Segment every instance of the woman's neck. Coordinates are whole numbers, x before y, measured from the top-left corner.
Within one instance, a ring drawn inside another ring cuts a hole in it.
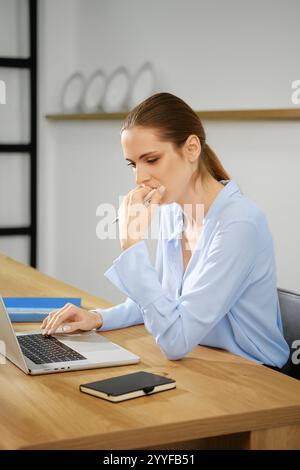
[[[184,195],[180,200],[176,201],[182,208],[185,216],[185,223],[188,231],[195,231],[200,230],[203,224],[203,219],[206,215],[210,207],[220,191],[225,187],[219,182],[214,179],[211,175],[208,175],[202,179],[199,176],[195,183],[191,182]]]

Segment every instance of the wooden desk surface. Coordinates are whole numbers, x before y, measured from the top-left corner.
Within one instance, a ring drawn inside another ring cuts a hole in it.
[[[140,364],[84,371],[78,371],[39,376],[28,376],[8,361],[0,366],[0,449],[34,448],[39,449],[85,449],[192,448],[251,448],[255,449],[300,448],[300,382],[225,351],[199,346],[185,358],[179,361],[168,361],[161,353],[153,338],[140,326],[100,333],[106,337],[141,356]],[[0,291],[3,296],[22,296],[81,295],[84,308],[111,305],[101,299],[87,294],[0,254]],[[131,372],[144,370],[167,375],[177,380],[176,389],[119,403],[112,403],[78,392],[80,384]],[[15,329],[19,331],[38,328],[36,324],[15,324]]]

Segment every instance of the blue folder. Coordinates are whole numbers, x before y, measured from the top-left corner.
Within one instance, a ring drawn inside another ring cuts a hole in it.
[[[9,315],[11,322],[36,322],[43,321],[51,311],[63,307],[67,303],[71,303],[79,307],[81,306],[81,298],[69,297],[3,297],[3,300]]]

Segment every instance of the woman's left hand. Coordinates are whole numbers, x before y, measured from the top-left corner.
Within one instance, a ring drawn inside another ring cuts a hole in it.
[[[140,185],[131,191],[125,196],[118,212],[119,220],[119,236],[122,250],[126,249],[143,239],[146,231],[150,225],[155,207],[155,206],[159,204],[165,190],[164,185],[154,189],[148,186]],[[147,206],[142,202],[146,199],[151,198],[151,200]]]

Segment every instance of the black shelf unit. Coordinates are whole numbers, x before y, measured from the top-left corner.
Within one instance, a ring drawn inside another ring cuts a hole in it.
[[[30,53],[29,58],[20,58],[0,57],[0,67],[4,67],[28,69],[30,73],[30,140],[28,144],[0,143],[0,158],[2,153],[21,153],[30,155],[30,225],[22,227],[0,227],[0,236],[7,236],[28,235],[30,238],[30,265],[36,268],[37,260],[37,0],[27,0],[29,12],[29,31]]]

